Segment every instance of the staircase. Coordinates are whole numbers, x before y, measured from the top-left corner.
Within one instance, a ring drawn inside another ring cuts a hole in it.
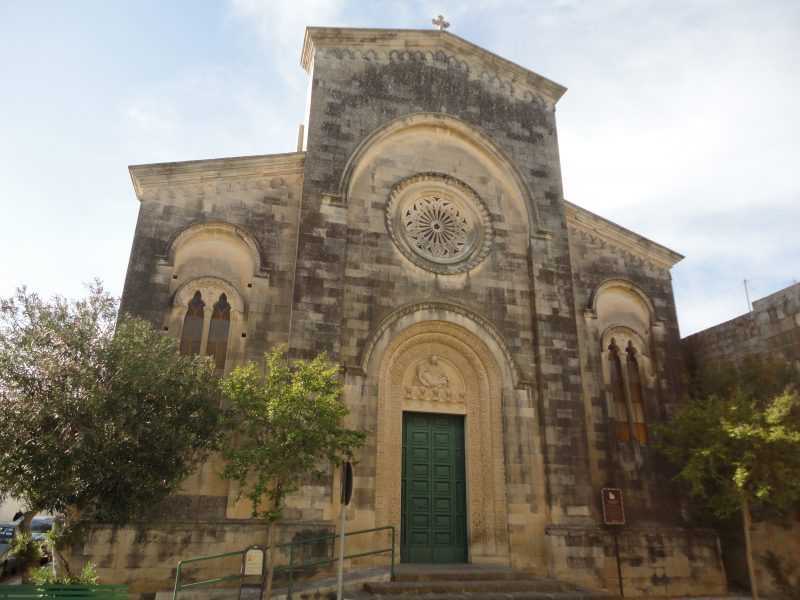
[[[427,565],[405,564],[397,567],[394,582],[365,582],[363,592],[348,594],[348,598],[357,598],[361,600],[400,600],[410,596],[422,600],[469,600],[473,599],[510,600],[567,600],[612,599],[617,597],[609,593],[592,591],[567,583],[501,567],[489,567],[473,565]]]

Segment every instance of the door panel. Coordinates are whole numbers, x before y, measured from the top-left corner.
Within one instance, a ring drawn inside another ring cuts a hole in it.
[[[464,453],[464,417],[421,413],[403,413],[402,511],[401,532],[401,560],[407,562],[444,563],[467,562],[466,526],[466,495]]]

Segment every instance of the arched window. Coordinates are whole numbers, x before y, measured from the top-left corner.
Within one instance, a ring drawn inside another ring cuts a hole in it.
[[[201,348],[205,305],[200,291],[197,290],[189,303],[183,323],[180,346],[180,353],[188,355],[197,354],[201,353]]]
[[[625,442],[630,439],[630,434],[629,421],[625,389],[625,383],[619,349],[612,337],[611,343],[608,348],[609,352],[610,370],[610,380],[614,411],[614,427],[616,440]]]
[[[224,370],[227,352],[228,338],[230,326],[230,315],[231,307],[228,301],[225,293],[221,293],[217,302],[214,304],[209,329],[206,354],[213,357],[215,365],[215,369],[220,372]]]
[[[627,359],[627,369],[629,384],[632,414],[632,423],[634,436],[640,444],[647,444],[647,429],[644,408],[641,377],[638,361],[636,357],[636,350],[630,341],[626,349]]]

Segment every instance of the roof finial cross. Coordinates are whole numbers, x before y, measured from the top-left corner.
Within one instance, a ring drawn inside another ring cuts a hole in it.
[[[450,27],[450,23],[445,20],[443,15],[439,14],[435,19],[432,19],[432,24],[437,27],[440,31],[444,31],[446,29]]]

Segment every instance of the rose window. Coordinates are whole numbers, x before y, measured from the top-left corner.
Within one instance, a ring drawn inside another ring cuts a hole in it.
[[[453,177],[434,173],[425,173],[403,180],[394,187],[390,196],[386,215],[387,227],[395,242],[404,255],[415,264],[428,270],[444,274],[452,274],[469,270],[484,258],[488,252],[492,235],[492,230],[487,210],[473,189]]]
[[[457,259],[462,256],[467,248],[468,236],[471,225],[457,205],[450,201],[436,196],[421,198],[409,204],[404,213],[403,222],[406,234],[414,247],[421,254],[435,260],[448,260]]]

